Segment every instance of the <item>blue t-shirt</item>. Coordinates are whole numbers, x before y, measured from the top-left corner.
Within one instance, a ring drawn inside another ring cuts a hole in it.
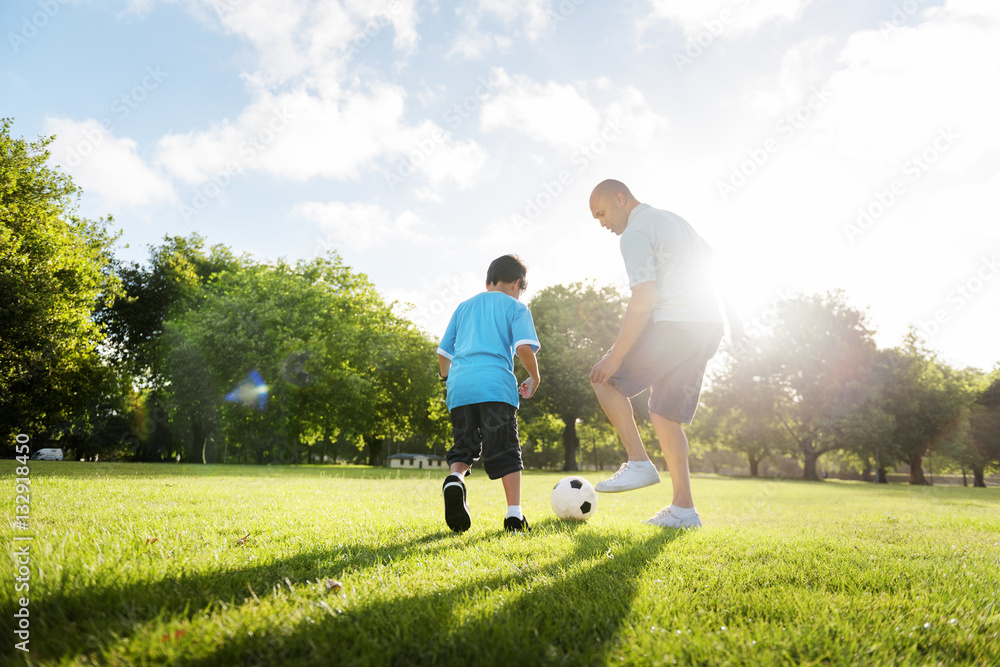
[[[525,304],[501,291],[482,292],[458,305],[450,320],[437,352],[451,361],[447,384],[447,410],[464,405],[486,402],[505,402],[515,407],[519,405],[518,383],[514,371],[513,358],[519,345],[529,344],[536,352],[540,347],[529,310]]]

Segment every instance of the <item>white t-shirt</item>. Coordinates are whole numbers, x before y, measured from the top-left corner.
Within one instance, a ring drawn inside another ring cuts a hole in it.
[[[620,245],[631,287],[655,280],[658,296],[653,315],[654,321],[703,322],[723,322],[711,275],[710,265],[712,249],[683,218],[667,211],[653,208],[646,204],[640,204],[631,211],[626,228],[620,238]]]

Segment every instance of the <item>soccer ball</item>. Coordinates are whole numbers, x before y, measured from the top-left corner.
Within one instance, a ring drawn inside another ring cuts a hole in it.
[[[582,521],[587,520],[595,513],[597,496],[593,485],[587,480],[577,476],[568,476],[559,481],[552,490],[551,497],[551,505],[554,512],[560,519],[566,520],[570,519]]]

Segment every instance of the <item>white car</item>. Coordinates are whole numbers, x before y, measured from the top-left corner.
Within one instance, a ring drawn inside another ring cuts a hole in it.
[[[38,450],[30,456],[30,460],[42,460],[63,461],[63,453],[62,449],[56,448],[44,448]]]

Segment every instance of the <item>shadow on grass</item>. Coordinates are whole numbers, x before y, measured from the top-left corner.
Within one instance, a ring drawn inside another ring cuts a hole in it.
[[[639,588],[644,569],[671,540],[681,537],[679,531],[657,531],[637,542],[621,546],[613,537],[591,534],[578,535],[574,551],[559,561],[543,566],[525,565],[516,572],[492,574],[444,591],[373,601],[343,612],[333,611],[321,620],[300,624],[289,634],[234,637],[213,654],[191,664],[362,664],[393,665],[506,664],[527,665],[560,663],[579,664],[604,664],[616,646],[616,640]],[[555,521],[548,528],[561,532],[577,532],[578,526]],[[579,562],[596,561],[591,567],[579,568]],[[509,536],[504,539],[532,539],[524,536]]]
[[[539,567],[530,558],[507,573],[491,572],[473,581],[463,573],[455,586],[413,596],[391,591],[382,599],[368,597],[359,605],[307,591],[292,604],[309,606],[306,620],[293,627],[223,638],[209,657],[192,645],[194,654],[185,651],[187,664],[463,664],[496,661],[528,665],[557,661],[598,662],[613,649],[618,630],[629,613],[644,568],[679,532],[657,531],[637,542],[582,531],[582,524],[550,520],[537,524],[536,534],[567,533],[574,537],[574,550],[563,559]],[[428,555],[450,550],[465,555],[470,547],[505,539],[531,541],[531,536],[490,534],[466,537],[460,546],[448,541],[454,534],[443,531],[414,540],[386,545],[352,545],[340,553],[324,548],[247,567],[207,573],[186,574],[160,581],[86,586],[32,601],[33,636],[46,639],[31,647],[33,659],[69,661],[85,653],[97,658],[158,619],[192,618],[218,613],[217,609],[252,605],[255,597],[270,595],[288,579],[295,586],[325,578],[350,578],[350,572],[376,567],[417,554]],[[592,567],[579,568],[583,561],[595,561]]]

